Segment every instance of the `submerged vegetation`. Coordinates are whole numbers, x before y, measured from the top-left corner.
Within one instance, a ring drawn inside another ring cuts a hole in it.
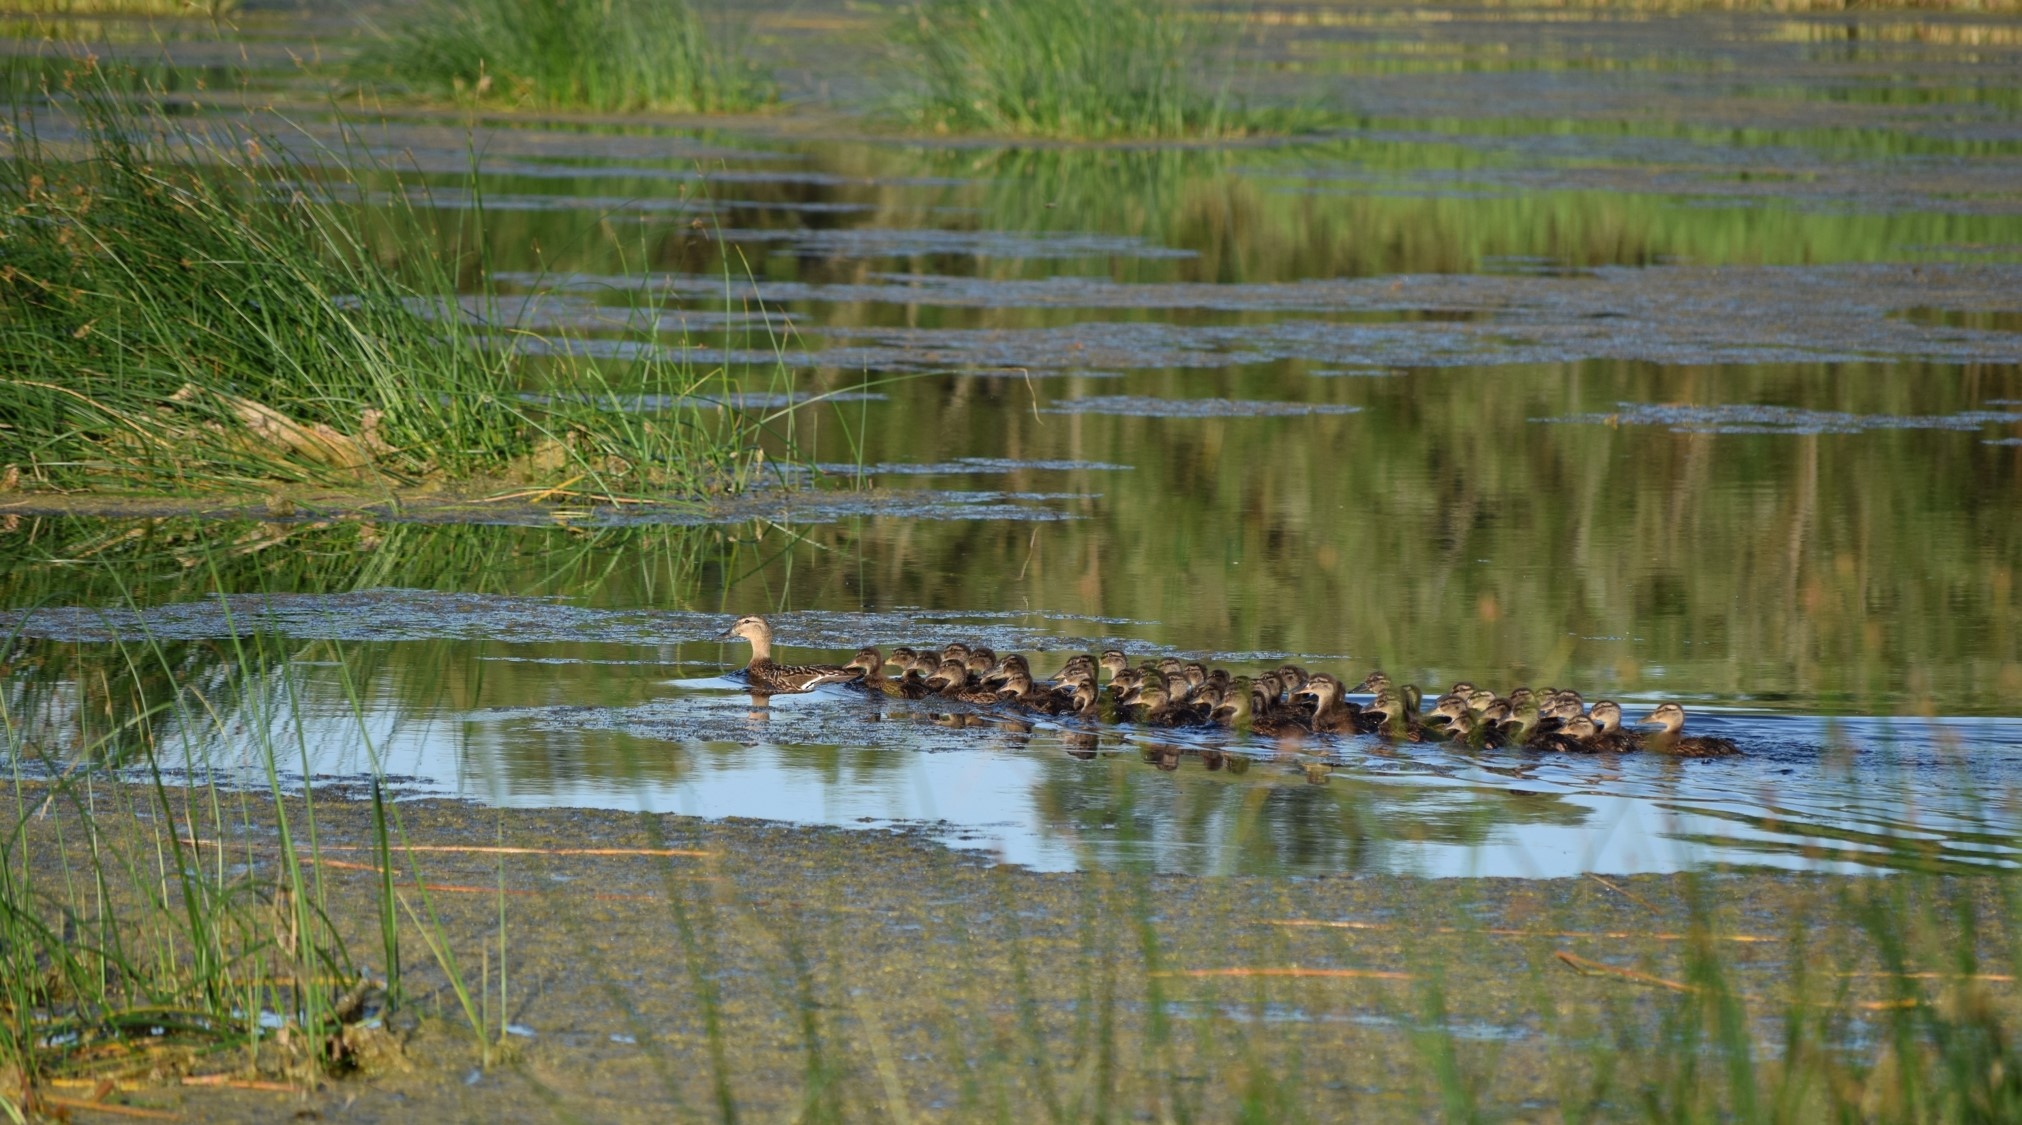
[[[512,323],[481,295],[458,297],[458,255],[398,254],[396,248],[425,238],[415,217],[399,205],[366,211],[342,203],[364,189],[288,153],[272,138],[186,126],[97,88],[70,102],[83,138],[82,160],[44,144],[32,125],[20,123],[0,170],[0,373],[0,424],[7,432],[8,486],[186,491],[243,490],[277,480],[370,489],[488,479],[553,484],[566,481],[607,496],[622,490],[694,495],[740,488],[754,467],[756,427],[736,410],[714,408],[739,389],[727,369],[700,371],[649,354],[612,373],[557,346],[522,346]],[[531,350],[546,352],[538,376],[569,389],[568,395],[530,395]],[[673,409],[651,412],[618,410],[612,379],[621,380],[626,402],[667,401]]]
[[[1234,106],[1224,85],[1207,76],[1223,44],[1218,24],[1187,16],[1166,0],[928,0],[896,19],[893,38],[903,51],[912,86],[901,94],[901,111],[917,124],[940,131],[964,131],[1083,140],[1213,137],[1284,128],[1295,122],[1291,114],[1250,112]]]
[[[434,0],[390,29],[361,62],[360,75],[371,81],[388,79],[441,96],[543,108],[618,111],[722,112],[754,109],[772,98],[772,85],[762,70],[743,55],[727,25],[709,26],[688,0],[602,0],[596,4],[565,0]]]

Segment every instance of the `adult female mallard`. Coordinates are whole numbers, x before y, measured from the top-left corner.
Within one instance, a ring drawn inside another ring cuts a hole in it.
[[[771,625],[761,616],[749,615],[740,618],[717,639],[724,640],[742,638],[752,646],[752,655],[746,670],[750,692],[755,695],[804,693],[825,684],[850,682],[862,677],[861,671],[834,665],[784,665],[774,662],[771,657],[773,634]]]
[[[1708,736],[1680,737],[1685,721],[1685,712],[1682,706],[1674,702],[1661,704],[1636,725],[1641,726],[1654,726],[1661,729],[1645,738],[1644,745],[1654,751],[1685,757],[1713,757],[1739,754],[1740,750],[1731,740]]]

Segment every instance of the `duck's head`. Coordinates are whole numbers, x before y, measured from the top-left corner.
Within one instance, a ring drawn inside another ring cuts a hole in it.
[[[899,646],[893,650],[885,664],[897,669],[902,673],[911,671],[919,662],[919,653],[909,646]]]
[[[740,638],[756,643],[768,643],[772,636],[772,630],[769,624],[763,617],[756,615],[747,615],[740,618],[731,626],[718,636],[719,641]]]
[[[1103,651],[1097,663],[1099,667],[1109,672],[1112,677],[1129,668],[1129,661],[1125,652],[1119,649],[1111,649]]]
[[[1094,708],[1097,698],[1097,689],[1092,679],[1083,679],[1077,683],[1070,698],[1072,711],[1077,714],[1085,714]]]
[[[1205,665],[1199,662],[1186,662],[1181,669],[1181,674],[1188,683],[1196,687],[1206,683],[1208,679],[1208,671]]]
[[[969,671],[982,675],[988,673],[997,666],[998,660],[994,651],[985,646],[978,646],[969,653],[964,662]]]
[[[1612,700],[1602,700],[1595,703],[1589,711],[1589,717],[1599,728],[1602,733],[1611,734],[1621,729],[1623,715],[1620,706]]]
[[[858,650],[850,662],[844,666],[845,670],[859,670],[869,676],[874,676],[881,672],[886,662],[879,650],[874,647],[867,646]]]
[[[1295,691],[1304,686],[1310,678],[1308,672],[1303,668],[1295,664],[1287,663],[1280,666],[1276,671],[1278,676],[1283,683],[1287,691]]]
[[[982,677],[985,684],[1004,683],[1014,674],[1023,675],[1030,683],[1030,667],[1025,658],[1019,654],[1011,653],[1004,656]],[[973,669],[974,656],[972,653],[971,668]]]
[[[1210,670],[1206,683],[1226,691],[1232,681],[1230,673],[1226,669],[1217,668]]]
[[[1272,671],[1260,674],[1252,682],[1252,691],[1267,700],[1275,703],[1284,696],[1286,686],[1278,672]]]
[[[1440,720],[1450,723],[1456,723],[1464,717],[1471,717],[1473,713],[1466,700],[1458,695],[1447,694],[1434,701],[1431,711],[1427,715],[1428,721]]]
[[[1294,698],[1310,698],[1316,700],[1321,708],[1325,709],[1340,699],[1343,692],[1342,686],[1336,678],[1326,672],[1311,676],[1303,685],[1293,692]]]
[[[1447,694],[1464,698],[1476,689],[1476,685],[1467,681],[1459,681],[1452,686]]]
[[[1212,717],[1215,721],[1232,726],[1248,723],[1252,716],[1252,697],[1253,685],[1244,677],[1237,677],[1232,679],[1222,695],[1221,701],[1213,710]]]
[[[1517,687],[1512,690],[1507,698],[1513,710],[1526,704],[1535,703],[1536,694],[1528,687]]]
[[[941,690],[965,683],[967,678],[967,668],[963,662],[953,659],[943,659],[932,674],[927,679],[928,684],[937,690]]]
[[[953,642],[943,646],[941,653],[942,659],[952,659],[965,662],[970,654],[971,650],[966,644],[959,642]]]
[[[1350,694],[1380,694],[1392,686],[1390,679],[1385,673],[1379,670],[1370,672],[1363,680],[1350,690]]]
[[[1119,671],[1113,676],[1109,685],[1110,689],[1122,696],[1126,695],[1137,687],[1143,680],[1143,673],[1135,669],[1126,668]]]
[[[1567,720],[1585,715],[1585,708],[1581,701],[1571,693],[1562,692],[1553,696],[1542,711],[1545,716],[1562,720]]]
[[[1496,699],[1480,712],[1478,716],[1483,725],[1501,725],[1510,721],[1512,714],[1512,709],[1506,701]]]
[[[1032,693],[1033,683],[1028,672],[1018,669],[1011,669],[1002,674],[999,694],[1009,698],[1022,698]]]
[[[1404,714],[1404,705],[1400,696],[1394,688],[1387,688],[1375,695],[1371,702],[1363,707],[1364,713],[1382,715],[1388,720],[1395,720]]]
[[[1478,728],[1477,716],[1463,704],[1456,713],[1449,716],[1446,728],[1454,737],[1463,738],[1473,735]]]
[[[1184,663],[1175,657],[1161,658],[1157,665],[1159,672],[1169,678],[1180,677],[1183,673]]]
[[[1674,702],[1661,704],[1639,721],[1638,726],[1661,728],[1666,734],[1676,734],[1683,728],[1685,721],[1685,712],[1682,706]]]
[[[1478,714],[1486,710],[1489,706],[1498,700],[1493,690],[1478,688],[1467,693],[1464,698],[1469,708]]]
[[[1560,729],[1561,733],[1572,738],[1583,741],[1596,737],[1600,732],[1599,726],[1590,718],[1582,714],[1566,720]]]
[[[1207,684],[1203,684],[1193,689],[1187,697],[1189,702],[1194,705],[1207,708],[1210,714],[1220,705],[1223,695],[1222,689],[1218,686]]]

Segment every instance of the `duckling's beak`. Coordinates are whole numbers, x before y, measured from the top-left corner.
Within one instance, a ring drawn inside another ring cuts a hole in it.
[[[735,625],[725,630],[717,635],[715,639],[722,640],[734,639],[735,634]]]
[[[1640,728],[1660,728],[1666,726],[1663,722],[1657,719],[1653,716],[1647,716],[1628,725]]]

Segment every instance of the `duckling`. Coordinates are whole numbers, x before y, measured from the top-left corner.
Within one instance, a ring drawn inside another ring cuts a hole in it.
[[[1158,671],[1167,678],[1169,687],[1172,680],[1181,677],[1183,673],[1184,665],[1178,658],[1169,656],[1158,661]]]
[[[1360,708],[1343,700],[1343,686],[1333,675],[1322,673],[1313,676],[1294,695],[1315,700],[1316,705],[1311,721],[1311,730],[1324,733],[1357,733]]]
[[[924,680],[909,675],[903,679],[895,680],[883,674],[887,662],[876,647],[867,646],[857,651],[850,663],[843,667],[847,670],[860,670],[863,678],[854,685],[895,698],[917,699],[931,693]]]
[[[983,678],[996,668],[998,659],[994,651],[985,646],[978,646],[971,651],[965,662],[971,687],[985,686]]]
[[[1304,710],[1289,707],[1278,698],[1278,680],[1275,673],[1267,673],[1251,683],[1248,695],[1248,727],[1253,733],[1273,737],[1303,733],[1308,729]]]
[[[1602,700],[1595,703],[1589,711],[1589,718],[1600,729],[1594,740],[1599,747],[1607,751],[1619,753],[1640,749],[1642,742],[1636,735],[1622,728],[1622,711],[1618,704],[1610,700]]]
[[[1145,725],[1169,727],[1191,725],[1193,720],[1191,711],[1172,702],[1162,681],[1148,681],[1138,689],[1121,703],[1142,708],[1137,721]]]
[[[1207,683],[1209,678],[1208,670],[1205,665],[1199,662],[1188,662],[1182,666],[1181,673],[1191,689],[1196,690]]]
[[[1470,710],[1478,716],[1484,712],[1491,705],[1499,701],[1493,690],[1477,688],[1467,693],[1464,697]]]
[[[788,694],[808,692],[824,684],[850,682],[862,677],[860,671],[833,665],[781,665],[770,659],[773,633],[770,625],[761,616],[747,615],[739,619],[717,639],[743,638],[751,644],[752,655],[746,669],[749,689],[752,695]]]
[[[1592,741],[1599,733],[1600,728],[1589,718],[1583,714],[1565,721],[1557,729],[1534,735],[1527,743],[1531,748],[1562,753],[1592,753],[1602,748]]]
[[[1095,678],[1096,666],[1093,660],[1085,654],[1074,654],[1067,659],[1059,671],[1049,678],[1052,682],[1057,684],[1083,678]]]
[[[1661,728],[1644,740],[1644,745],[1654,751],[1687,757],[1710,757],[1735,755],[1741,752],[1731,740],[1709,736],[1679,737],[1685,722],[1685,711],[1681,705],[1672,702],[1659,705],[1636,725]]]
[[[1449,690],[1447,694],[1464,698],[1477,689],[1475,684],[1467,681],[1461,681],[1455,683]]]
[[[928,685],[936,692],[942,695],[951,696],[958,692],[969,690],[967,665],[962,661],[951,657],[940,661],[935,671],[926,678]]]
[[[951,642],[943,647],[940,654],[942,661],[951,659],[966,663],[971,650],[966,644],[959,642]]]
[[[1130,667],[1128,658],[1125,652],[1119,649],[1110,649],[1103,652],[1097,662],[1100,668],[1109,672],[1112,678]]]
[[[1511,690],[1507,697],[1507,701],[1513,711],[1526,704],[1535,703],[1536,696],[1529,687],[1521,686]]]
[[[887,665],[898,669],[901,674],[900,683],[914,685],[905,689],[909,692],[917,691],[920,695],[908,695],[909,699],[932,693],[932,689],[926,686],[926,677],[935,669],[935,663],[923,658],[913,647],[901,646],[894,649],[887,661]]]
[[[1021,673],[1030,681],[1030,666],[1022,655],[1013,653],[1002,656],[991,669],[981,675],[981,683],[985,686],[997,686],[1003,684],[1015,673]]]
[[[1393,686],[1389,677],[1379,670],[1368,673],[1363,680],[1350,690],[1348,694],[1364,694],[1377,695]]]
[[[1252,684],[1247,677],[1234,677],[1224,692],[1220,701],[1210,715],[1211,722],[1234,729],[1240,729],[1249,725],[1252,717]]]

